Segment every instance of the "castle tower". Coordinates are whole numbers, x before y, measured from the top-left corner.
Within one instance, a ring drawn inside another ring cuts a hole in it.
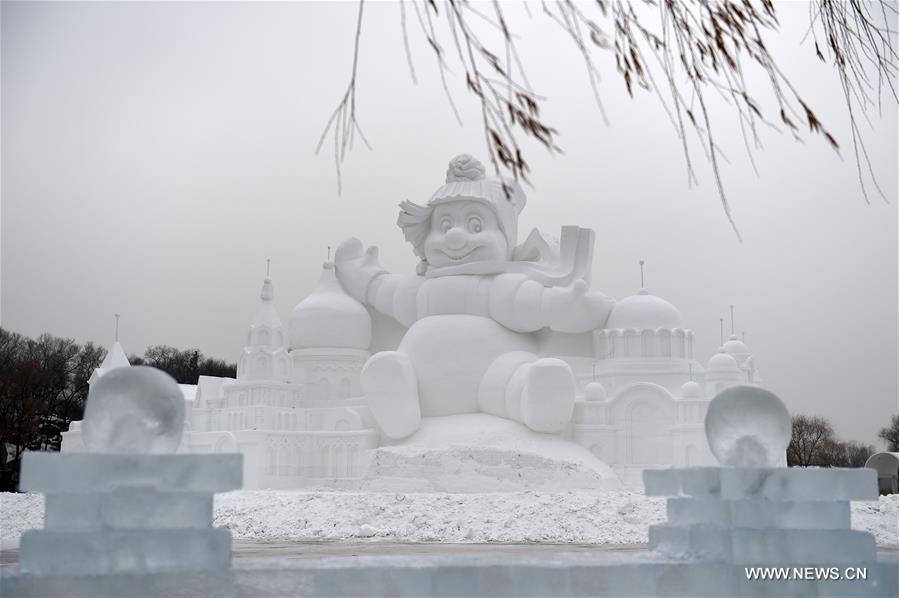
[[[127,367],[131,365],[119,341],[117,339],[109,348],[100,366],[94,370],[88,382],[91,385],[101,376],[110,370],[119,367]]]
[[[290,360],[287,349],[287,332],[274,307],[274,291],[271,278],[265,277],[260,295],[261,301],[248,331],[247,342],[238,361],[237,378],[242,381],[265,380],[270,381],[290,382]]]

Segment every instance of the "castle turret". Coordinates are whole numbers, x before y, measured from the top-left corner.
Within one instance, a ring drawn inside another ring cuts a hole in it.
[[[237,376],[238,380],[247,381],[263,380],[283,382],[289,382],[291,375],[291,362],[288,354],[287,331],[278,315],[274,305],[274,291],[271,278],[265,277],[260,296],[261,302],[251,323],[247,338],[247,343],[238,361]]]

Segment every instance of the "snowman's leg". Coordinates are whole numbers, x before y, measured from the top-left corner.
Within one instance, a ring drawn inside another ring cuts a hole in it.
[[[534,431],[547,433],[559,433],[569,423],[573,412],[576,388],[573,374],[567,363],[562,360],[553,358],[542,358],[518,368],[511,380],[507,392],[507,408],[512,412],[516,411],[517,418]],[[515,402],[517,397],[517,408],[510,404]]]
[[[361,383],[367,404],[384,435],[393,439],[405,438],[413,433],[420,427],[421,416],[417,381],[411,362],[406,354],[394,351],[385,351],[374,354],[365,364],[361,373]]]
[[[510,382],[516,371],[523,365],[531,363],[538,359],[533,353],[522,351],[513,351],[502,355],[493,361],[481,381],[478,391],[478,404],[481,411],[496,416],[514,419],[520,422],[520,417],[511,413],[507,407],[507,401],[506,397]],[[513,402],[516,408],[514,413],[517,413],[518,399]],[[520,388],[516,394],[520,395]]]

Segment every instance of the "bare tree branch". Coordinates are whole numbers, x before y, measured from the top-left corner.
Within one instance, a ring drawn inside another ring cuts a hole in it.
[[[719,161],[728,161],[717,141],[707,95],[709,90],[733,110],[751,166],[757,171],[753,152],[762,148],[758,125],[780,132],[776,119],[800,142],[803,124],[809,133],[820,135],[839,154],[839,143],[785,75],[765,44],[764,35],[776,32],[779,26],[773,0],[644,0],[644,6],[658,5],[658,12],[635,10],[635,3],[624,0],[598,0],[590,5],[561,0],[541,3],[543,15],[565,32],[584,64],[601,118],[608,123],[600,92],[601,75],[594,52],[611,54],[629,96],[640,89],[651,92],[659,100],[680,140],[686,163],[688,186],[697,182],[688,133],[695,136],[712,170],[722,207],[738,239],[739,234],[726,191]],[[481,12],[470,0],[411,0],[422,31],[436,55],[441,83],[457,121],[462,122],[446,81],[451,72],[435,21],[445,20],[468,91],[478,99],[487,154],[497,174],[525,180],[528,169],[519,140],[520,135],[537,140],[550,152],[560,152],[557,130],[542,120],[541,108],[546,98],[535,93],[524,71],[504,9],[509,5],[493,0],[493,16]],[[814,0],[811,4],[809,32],[814,38],[815,55],[826,61],[819,38],[831,56],[841,84],[849,115],[851,136],[859,182],[867,202],[866,176],[881,194],[859,124],[888,88],[892,101],[899,101],[896,85],[899,61],[888,20],[898,12],[887,0]],[[334,128],[335,160],[338,170],[356,131],[362,136],[355,118],[355,84],[363,4],[360,0],[353,65],[349,88],[326,126],[325,133]],[[767,76],[767,86],[749,91],[744,74],[748,67],[759,69]],[[404,43],[412,79],[416,80],[407,37],[404,0],[400,5]],[[768,112],[756,98],[763,91],[774,97],[774,110]],[[490,30],[484,35],[474,24],[485,24]],[[876,16],[871,7],[881,8]]]

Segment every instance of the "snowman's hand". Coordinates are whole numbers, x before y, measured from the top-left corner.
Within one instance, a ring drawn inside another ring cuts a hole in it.
[[[378,261],[378,250],[377,246],[370,246],[363,254],[361,241],[355,238],[350,238],[341,243],[335,254],[335,266],[337,278],[345,290],[352,296],[362,303],[366,303],[368,286],[378,276],[387,272],[380,265]]]
[[[568,287],[549,289],[551,296],[547,306],[549,324],[552,329],[560,332],[577,333],[589,331],[603,326],[609,314],[613,302],[599,292],[590,292],[586,280],[580,279]]]
[[[339,264],[343,262],[355,260],[362,256],[363,246],[361,242],[358,238],[352,237],[343,241],[338,247],[335,253],[335,264]]]

